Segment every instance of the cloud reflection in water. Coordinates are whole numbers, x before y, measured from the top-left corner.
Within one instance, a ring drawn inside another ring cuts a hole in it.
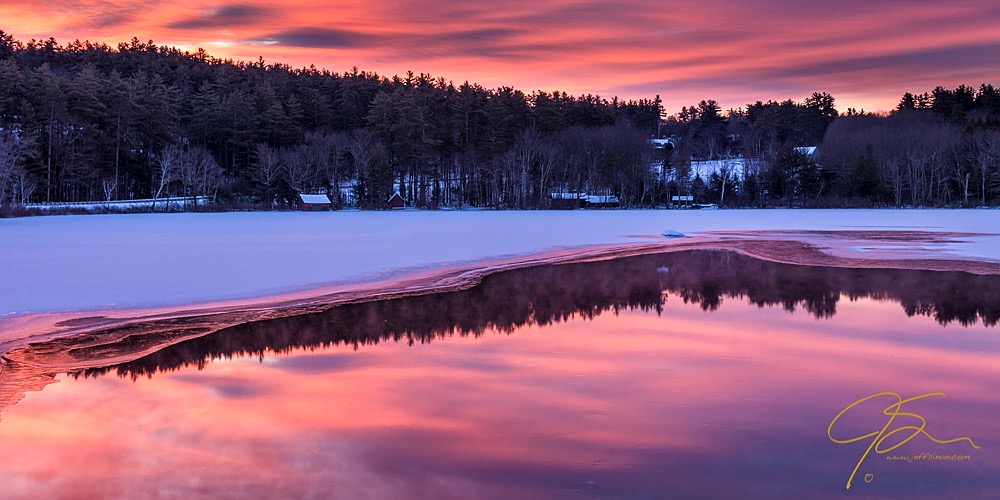
[[[795,267],[763,262],[724,252],[693,252],[522,270],[495,275],[468,291],[336,307],[323,313],[245,325],[172,346],[134,362],[67,377],[13,407],[0,425],[0,451],[16,450],[24,459],[0,464],[2,477],[15,478],[13,494],[89,495],[184,494],[271,494],[285,496],[390,497],[715,496],[837,496],[864,447],[835,445],[824,434],[831,419],[849,403],[886,389],[911,395],[940,391],[948,394],[919,408],[934,436],[969,435],[984,446],[966,463],[896,463],[879,456],[864,463],[874,482],[857,481],[850,493],[878,495],[981,495],[992,488],[1000,468],[996,415],[1000,344],[993,326],[997,319],[996,278],[952,273]],[[914,443],[899,451],[950,450],[928,442]],[[878,414],[861,417],[856,425],[881,427],[885,420]]]

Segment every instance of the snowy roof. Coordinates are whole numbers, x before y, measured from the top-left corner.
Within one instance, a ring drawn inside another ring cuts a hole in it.
[[[592,204],[597,203],[619,203],[620,201],[618,197],[611,195],[590,195],[586,197],[588,203]]]
[[[809,156],[815,155],[817,147],[795,147],[794,150],[797,153]]]
[[[586,195],[574,192],[554,192],[550,194],[552,199],[575,200],[579,199],[583,199]]]
[[[550,194],[552,200],[585,200],[589,203],[619,203],[620,199],[613,195],[588,195],[587,193],[565,192],[554,192]]]
[[[648,139],[649,144],[653,146],[656,149],[664,149],[667,144],[671,145],[673,147],[677,146],[675,140],[671,138],[665,138],[661,139]]]
[[[305,194],[300,194],[299,196],[302,202],[308,204],[330,204],[331,202],[329,198],[324,194],[315,195]]]

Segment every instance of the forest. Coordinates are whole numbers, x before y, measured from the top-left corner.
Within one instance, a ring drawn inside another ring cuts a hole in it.
[[[55,39],[20,41],[0,30],[0,213],[30,203],[145,199],[178,196],[213,200],[205,209],[275,209],[292,207],[298,193],[327,193],[336,207],[385,208],[388,196],[398,191],[409,207],[522,209],[553,208],[553,198],[604,195],[623,207],[669,207],[673,196],[692,195],[695,202],[737,207],[989,206],[1000,200],[1000,92],[989,84],[903,95],[892,113],[838,112],[833,96],[818,91],[802,101],[758,102],[724,112],[715,100],[704,100],[667,117],[660,97],[632,100],[503,87],[494,89],[422,74],[387,77],[353,68],[343,73],[263,61],[248,62],[218,59],[200,49],[193,53],[134,39],[116,46],[76,41],[62,46]]]

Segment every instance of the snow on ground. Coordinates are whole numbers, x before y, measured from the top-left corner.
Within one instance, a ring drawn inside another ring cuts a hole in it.
[[[390,273],[564,248],[633,242],[645,243],[672,229],[689,235],[720,230],[848,230],[951,231],[1000,234],[1000,212],[992,210],[846,210],[578,211],[455,211],[208,213],[57,216],[0,220],[0,319],[36,313],[168,306],[266,295],[332,284],[368,281]],[[965,238],[959,243],[913,245],[928,256],[1000,260],[1000,236],[981,236]]]

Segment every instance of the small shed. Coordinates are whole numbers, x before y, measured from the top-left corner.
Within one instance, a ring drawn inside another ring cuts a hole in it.
[[[394,209],[404,209],[405,205],[405,201],[399,193],[395,192],[387,201],[389,208]]]
[[[331,200],[324,194],[299,194],[299,207],[301,211],[329,211],[331,207]]]

